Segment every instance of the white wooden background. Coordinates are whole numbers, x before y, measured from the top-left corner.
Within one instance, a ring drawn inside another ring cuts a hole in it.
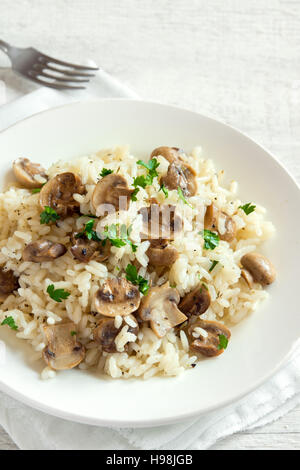
[[[0,0],[0,37],[15,45],[22,46],[34,46],[58,58],[79,62],[86,58],[92,58],[102,67],[126,83],[141,96],[167,103],[177,104],[204,113],[214,115],[246,132],[274,152],[300,183],[300,167],[299,162],[300,138],[300,0],[67,0]],[[217,443],[213,449],[300,449],[300,406],[281,420],[250,433],[241,433]],[[8,67],[9,63],[0,52],[0,79],[6,82],[8,101],[36,87],[14,76]],[[4,431],[0,429],[0,449],[12,449],[16,448]]]

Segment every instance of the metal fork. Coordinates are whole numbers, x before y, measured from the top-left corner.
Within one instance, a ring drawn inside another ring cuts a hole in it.
[[[0,49],[7,54],[11,61],[13,70],[22,76],[32,81],[41,85],[57,89],[83,89],[86,87],[80,84],[89,82],[89,79],[95,75],[91,72],[98,70],[98,67],[82,66],[58,60],[44,54],[33,48],[18,48],[12,46],[0,39]],[[70,84],[75,82],[75,85]]]

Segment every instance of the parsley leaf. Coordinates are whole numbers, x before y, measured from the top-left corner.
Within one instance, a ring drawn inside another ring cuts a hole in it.
[[[108,175],[113,173],[113,170],[109,169],[103,168],[100,174],[99,174],[102,178]]]
[[[160,165],[158,162],[156,158],[152,158],[148,163],[143,162],[142,160],[138,160],[137,163],[137,164],[144,167],[148,170],[148,175],[147,175],[151,180],[151,184],[153,181],[154,177],[157,177],[158,175],[156,168]]]
[[[117,247],[119,248],[126,245],[127,244],[131,245],[132,251],[136,253],[137,247],[129,238],[132,228],[130,225],[127,230],[126,224],[122,224],[120,227],[119,224],[113,224],[109,226],[106,226],[104,232],[101,234],[104,239],[104,241],[108,239],[112,245]]]
[[[212,263],[209,269],[209,272],[211,272],[219,262],[220,261],[215,260],[211,260],[211,264]]]
[[[225,335],[221,334],[219,336],[219,343],[218,348],[219,350],[224,349],[226,349],[228,344],[228,339]]]
[[[133,185],[135,188],[132,194],[131,195],[131,200],[133,201],[137,201],[137,197],[136,196],[140,189],[138,188],[140,187],[144,188],[149,184],[150,184],[147,178],[149,178],[142,175],[139,176],[134,178]]]
[[[101,240],[98,236],[96,231],[93,229],[95,221],[96,220],[90,219],[85,225],[83,231],[79,233],[75,236],[75,238],[79,238],[86,237],[88,240],[101,241]]]
[[[164,184],[163,183],[160,187],[159,191],[162,191],[164,194],[166,199],[167,197],[168,199],[168,190]]]
[[[71,333],[71,336],[74,336],[78,333],[75,331],[71,331],[70,335]]]
[[[140,292],[144,294],[145,295],[147,294],[150,287],[149,283],[146,279],[141,276],[137,274],[137,269],[134,265],[128,264],[125,271],[126,271],[126,279],[131,282],[135,285],[138,285]]]
[[[239,206],[239,208],[240,208],[244,211],[246,215],[248,215],[254,211],[256,207],[256,205],[251,205],[251,202],[249,202],[242,206]]]
[[[137,197],[136,196],[139,191],[139,189],[140,188],[136,187],[131,195],[131,200],[133,201],[137,201]]]
[[[47,288],[47,292],[51,298],[57,302],[62,302],[62,299],[65,299],[69,297],[70,293],[66,291],[63,289],[55,289],[54,285],[52,284],[50,284]]]
[[[185,204],[192,208],[194,207],[186,200],[186,199],[183,194],[182,189],[178,186],[177,190],[179,197],[184,203]]]
[[[8,316],[10,317],[7,317],[2,321],[1,326],[7,325],[13,330],[18,330],[18,326],[16,325],[14,320],[12,316]]]
[[[152,184],[153,182],[154,177],[158,176],[156,169],[159,165],[159,164],[155,158],[153,158],[147,163],[144,162],[140,160],[137,161],[137,165],[138,164],[144,167],[148,170],[148,174],[146,176],[142,175],[138,176],[134,178],[133,185],[135,189],[131,196],[131,201],[135,201],[137,200],[136,196],[139,191],[139,187],[145,188],[147,186]]]
[[[204,240],[204,249],[207,250],[212,250],[216,248],[218,246],[219,242],[219,237],[216,233],[209,230],[204,229],[204,230],[198,233],[203,236]]]
[[[41,212],[40,217],[40,224],[47,224],[51,222],[54,222],[60,218],[60,217],[55,210],[48,206],[45,206],[43,212]]]

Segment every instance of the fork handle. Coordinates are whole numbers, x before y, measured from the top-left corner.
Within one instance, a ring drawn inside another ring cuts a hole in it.
[[[0,49],[7,54],[8,54],[9,50],[11,46],[7,43],[4,41],[0,39]]]

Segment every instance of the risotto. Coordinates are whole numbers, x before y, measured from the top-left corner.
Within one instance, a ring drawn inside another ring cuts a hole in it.
[[[219,356],[230,346],[231,326],[239,322],[257,307],[258,303],[268,297],[265,287],[275,280],[275,269],[269,260],[257,251],[260,244],[271,237],[275,230],[271,222],[265,220],[266,210],[255,202],[247,202],[239,200],[237,182],[233,181],[228,186],[223,183],[224,170],[217,171],[212,161],[204,158],[200,146],[189,154],[177,148],[161,147],[154,150],[145,162],[139,159],[125,146],[101,150],[95,154],[68,161],[58,161],[47,170],[25,158],[21,158],[12,163],[17,182],[0,195],[1,238],[0,243],[0,324],[15,330],[17,337],[31,343],[36,359],[43,359],[42,379],[53,377],[58,371],[75,367],[82,369],[92,368],[99,374],[104,373],[114,378],[176,376],[185,370],[196,366],[201,359]]]

